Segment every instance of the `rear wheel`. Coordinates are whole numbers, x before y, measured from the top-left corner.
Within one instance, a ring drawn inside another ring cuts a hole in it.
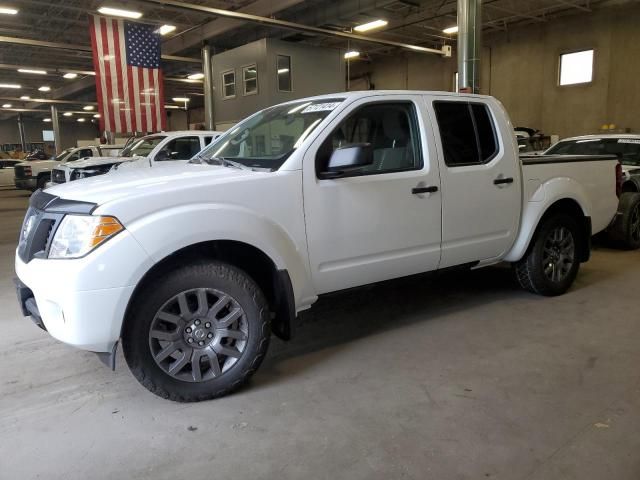
[[[618,213],[614,222],[608,231],[608,238],[613,245],[617,247],[631,250],[640,248],[640,193],[632,192],[626,192],[621,194],[619,201]]]
[[[536,232],[531,245],[525,257],[515,265],[516,275],[521,286],[525,289],[541,295],[552,296],[563,294],[569,289],[575,279],[579,269],[578,247],[581,240],[581,232],[575,219],[567,214],[560,213],[551,215],[542,221]]]
[[[188,265],[164,275],[161,284],[151,284],[133,300],[135,304],[125,326],[122,339],[125,358],[133,374],[143,386],[161,397],[179,401],[200,401],[225,395],[241,387],[257,369],[266,354],[270,337],[269,311],[266,299],[254,281],[242,271],[230,265],[218,262]]]

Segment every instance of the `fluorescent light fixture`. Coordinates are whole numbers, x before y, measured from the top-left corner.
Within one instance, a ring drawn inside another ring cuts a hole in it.
[[[65,73],[63,76],[63,78],[68,79],[73,79],[77,78],[78,74],[77,73],[73,73],[69,72],[70,73]]]
[[[14,8],[6,7],[0,7],[0,14],[16,15],[18,12],[18,10]]]
[[[12,106],[12,104],[6,103],[7,104],[3,104],[2,107],[3,108],[11,108]]]
[[[349,59],[356,58],[360,56],[360,52],[358,51],[349,51],[345,53],[344,56],[345,59]]]
[[[37,89],[42,92],[47,92],[51,90],[52,89],[48,86],[42,86]]]
[[[92,105],[87,105],[83,107],[83,110],[87,111],[91,111],[95,109],[96,108]]]
[[[185,97],[174,97],[171,99],[175,102],[189,102],[190,100],[189,98]]]
[[[31,98],[30,96],[24,95],[26,96],[21,96],[20,99],[23,100],[30,100]]]
[[[175,105],[165,105],[164,108],[167,109],[178,109],[182,108],[182,107]]]
[[[72,116],[74,114],[71,112],[65,112],[63,115],[63,116],[68,117]]]
[[[133,11],[116,8],[110,7],[102,7],[98,9],[99,13],[106,15],[122,17],[126,18],[137,19],[141,18],[143,14],[140,12]]]
[[[165,25],[167,24],[163,25],[156,31],[161,35],[165,35],[170,33],[176,30],[176,26],[172,25]]]
[[[77,122],[81,122],[80,123],[87,121],[86,120],[85,118],[79,118],[78,117]]]
[[[192,80],[199,80],[204,78],[204,74],[202,73],[195,73],[190,75],[189,76],[188,74],[187,79]]]
[[[284,74],[289,72],[289,69],[287,68],[280,68],[282,69],[278,69],[277,72],[279,74]]]
[[[42,75],[46,75],[47,73],[48,72],[44,70],[34,69],[19,68],[17,71],[21,73],[36,74]]]
[[[44,117],[43,122],[51,122],[51,118],[45,118]]]
[[[443,33],[448,34],[453,34],[458,33],[458,25],[454,26],[443,29]]]
[[[95,114],[94,113],[93,118],[99,118],[102,116],[99,114]]]
[[[0,83],[0,88],[15,89],[20,89],[21,87],[21,85],[17,84],[10,84]]]
[[[358,32],[365,32],[386,26],[388,23],[386,20],[378,19],[355,27],[354,30]]]

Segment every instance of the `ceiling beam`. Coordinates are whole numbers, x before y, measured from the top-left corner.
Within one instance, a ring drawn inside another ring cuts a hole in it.
[[[169,5],[193,11],[198,11],[232,19],[240,20],[246,22],[265,25],[277,28],[315,34],[330,37],[335,37],[352,40],[389,46],[424,53],[443,55],[443,51],[435,49],[429,48],[362,35],[346,32],[330,30],[298,23],[234,11],[224,10],[172,0],[143,0],[147,2],[162,5]]]

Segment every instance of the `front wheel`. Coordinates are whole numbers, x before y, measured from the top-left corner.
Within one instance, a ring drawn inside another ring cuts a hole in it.
[[[126,322],[122,339],[125,358],[133,374],[141,384],[156,395],[176,401],[197,401],[215,398],[228,394],[242,386],[257,369],[265,356],[270,341],[270,328],[268,304],[261,290],[247,274],[233,266],[219,262],[187,265],[162,276],[160,282],[148,284],[144,290],[133,299],[132,311]]]
[[[575,280],[580,264],[578,254],[578,249],[581,239],[580,229],[575,219],[567,214],[559,213],[550,216],[543,220],[537,229],[531,245],[525,257],[515,265],[515,271],[520,285],[525,289],[538,294],[548,296],[560,295],[566,292]]]

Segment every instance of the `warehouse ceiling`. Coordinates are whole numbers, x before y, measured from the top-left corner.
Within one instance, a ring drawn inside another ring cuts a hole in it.
[[[0,15],[0,37],[27,39],[71,45],[69,49],[0,42],[0,84],[20,83],[21,90],[0,89],[2,103],[12,103],[12,108],[49,109],[46,105],[14,100],[25,95],[32,98],[65,99],[79,103],[59,105],[60,109],[77,110],[85,102],[95,101],[94,77],[89,74],[93,70],[87,17],[103,5],[118,6],[143,13],[142,21],[158,25],[171,24],[177,28],[163,39],[163,54],[199,59],[202,40],[208,40],[215,52],[228,49],[268,36],[292,41],[343,49],[355,47],[372,58],[395,53],[391,47],[356,41],[348,45],[345,39],[280,29],[252,24],[173,6],[163,6],[147,0],[131,0],[124,2],[101,0],[8,0],[2,4],[18,9],[18,15]],[[455,44],[455,35],[444,34],[441,30],[456,24],[456,0],[299,0],[189,0],[191,4],[255,14],[338,31],[351,31],[356,25],[380,18],[389,21],[388,26],[365,35],[438,49],[445,44]],[[555,17],[588,12],[612,4],[629,3],[638,0],[483,0],[483,30],[488,31],[505,31],[519,24],[547,22]],[[202,83],[185,83],[186,75],[200,71],[200,63],[166,60],[163,67],[168,78],[165,89],[167,99],[187,95],[194,99],[193,105],[197,105],[202,93]],[[17,67],[47,70],[47,75],[17,73]],[[65,79],[62,75],[70,71],[78,73],[75,79]],[[3,118],[16,112],[0,109]],[[43,85],[51,87],[49,92],[37,91]]]

